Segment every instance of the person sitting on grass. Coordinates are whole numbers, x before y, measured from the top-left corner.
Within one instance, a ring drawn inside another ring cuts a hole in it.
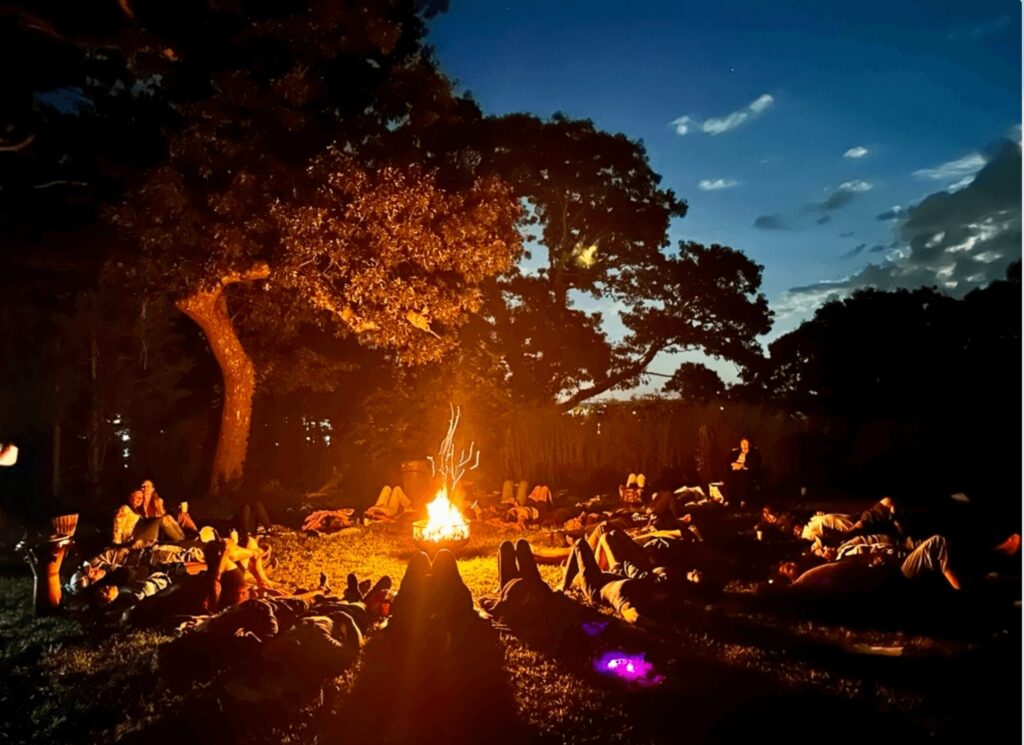
[[[143,512],[146,517],[162,517],[167,514],[164,501],[157,492],[153,481],[148,479],[141,482],[140,489],[143,494]],[[198,529],[188,512],[188,502],[181,502],[175,516],[175,520],[187,535],[198,535]]]
[[[131,545],[136,546],[160,542],[179,542],[185,539],[184,531],[175,519],[168,515],[152,516],[145,516],[145,498],[142,490],[136,490],[130,493],[127,503],[120,506],[115,514],[113,524],[113,544],[117,546]]]

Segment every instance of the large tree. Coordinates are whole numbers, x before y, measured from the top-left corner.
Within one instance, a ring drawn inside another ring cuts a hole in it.
[[[171,136],[166,160],[112,217],[138,247],[140,281],[174,297],[179,308],[200,326],[224,375],[224,407],[210,488],[240,477],[244,465],[257,372],[238,325],[287,337],[304,324],[332,318],[339,331],[396,351],[406,361],[430,360],[452,345],[452,332],[478,303],[473,287],[484,277],[506,269],[518,252],[515,203],[494,180],[441,181],[431,172],[398,163],[388,168],[389,141],[406,141],[452,93],[422,44],[425,28],[418,3],[380,1],[361,4],[292,2],[239,8],[214,3],[136,15],[166,51],[156,94],[172,101],[180,119]]]
[[[528,207],[525,231],[534,269],[528,273],[520,266],[498,280],[489,290],[485,316],[490,326],[472,328],[497,350],[500,363],[494,374],[505,376],[516,399],[538,402],[558,401],[565,409],[607,391],[634,385],[659,353],[694,349],[729,359],[744,369],[757,351],[755,337],[768,331],[770,316],[765,299],[759,294],[760,267],[728,247],[684,243],[673,253],[668,236],[671,222],[686,215],[687,204],[661,185],[661,177],[652,169],[643,143],[599,130],[589,120],[574,120],[558,113],[548,120],[525,114],[485,117],[466,105],[448,110],[448,116],[421,136],[421,145],[432,154],[454,149],[445,163],[502,177]],[[611,316],[617,314],[625,333],[609,337]]]

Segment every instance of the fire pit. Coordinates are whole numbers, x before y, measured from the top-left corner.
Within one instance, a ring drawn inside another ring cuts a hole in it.
[[[433,501],[427,505],[428,519],[413,522],[413,539],[418,547],[432,557],[441,549],[446,549],[456,554],[469,542],[470,532],[469,525],[455,506],[449,501],[446,491],[442,489]]]

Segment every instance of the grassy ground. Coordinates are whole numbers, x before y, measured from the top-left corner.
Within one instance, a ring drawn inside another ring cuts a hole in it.
[[[514,716],[486,736],[506,735],[520,742],[676,742],[684,740],[732,741],[741,737],[821,734],[833,741],[870,733],[911,740],[960,738],[967,731],[987,730],[1019,738],[1020,619],[1012,615],[1006,633],[989,622],[966,634],[927,634],[889,627],[869,628],[797,616],[753,603],[743,584],[714,602],[694,604],[673,631],[655,635],[611,624],[607,643],[631,651],[644,651],[666,678],[660,687],[632,690],[592,672],[588,667],[549,657],[505,633],[500,640],[504,661],[498,672],[508,689]],[[166,635],[110,628],[66,618],[36,619],[30,614],[31,582],[22,566],[0,566],[0,725],[0,742],[46,743],[135,741],[148,743],[178,740],[182,716],[210,698],[203,689],[172,693],[161,684],[155,655]],[[339,591],[348,572],[374,579],[387,573],[397,582],[413,549],[408,523],[353,529],[333,536],[313,537],[289,531],[274,535],[271,577],[291,588],[315,587],[322,571]],[[331,683],[315,707],[295,712],[292,721],[262,725],[259,721],[235,739],[251,742],[373,742],[381,721],[395,714],[387,701],[363,695],[375,664],[365,656],[350,674]],[[477,524],[469,545],[459,559],[459,570],[475,597],[497,590],[496,545],[522,534]],[[863,653],[867,649],[903,647],[903,657]],[[561,574],[559,567],[541,567],[544,578],[554,585]],[[451,710],[474,706],[472,691]],[[204,742],[202,726],[185,738]],[[530,540],[544,544],[548,537],[535,533]]]

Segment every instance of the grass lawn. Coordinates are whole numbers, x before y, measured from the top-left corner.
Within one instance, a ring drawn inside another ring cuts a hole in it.
[[[606,636],[611,647],[646,653],[666,679],[659,687],[632,689],[579,665],[551,658],[502,633],[503,669],[514,712],[514,728],[480,734],[480,742],[506,734],[521,742],[677,742],[683,740],[732,740],[758,733],[809,736],[808,727],[830,740],[871,733],[912,740],[955,737],[980,730],[1019,736],[1020,620],[1004,634],[987,624],[982,631],[955,638],[888,629],[876,630],[800,618],[751,604],[742,585],[715,603],[698,603],[676,629],[655,635],[612,623]],[[182,722],[210,715],[211,692],[202,685],[184,692],[167,690],[158,673],[157,648],[170,637],[156,632],[113,629],[68,618],[35,619],[31,613],[31,581],[26,570],[10,562],[0,575],[0,742],[203,742],[205,729],[189,727],[183,739]],[[324,571],[339,592],[349,571],[372,579],[388,573],[397,583],[414,548],[407,522],[348,530],[332,536],[314,537],[287,531],[273,537],[272,577],[288,587],[310,588]],[[247,742],[373,742],[380,722],[393,715],[386,698],[368,698],[359,691],[368,664],[366,654],[349,674],[330,683],[314,705],[296,709],[289,722],[255,722],[236,739]],[[475,598],[497,590],[496,548],[499,542],[522,534],[478,523],[458,565]],[[553,585],[561,577],[559,567],[542,566],[543,576]],[[452,706],[453,713],[473,705],[472,691]],[[1009,680],[998,684],[999,669],[1008,665]],[[876,652],[900,647],[900,658]],[[546,535],[534,534],[534,542],[547,543]]]

